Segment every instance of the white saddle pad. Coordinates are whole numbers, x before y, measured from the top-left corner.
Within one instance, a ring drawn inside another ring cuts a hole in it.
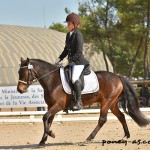
[[[81,93],[82,94],[87,94],[97,92],[99,89],[99,83],[96,75],[92,70],[91,73],[88,75],[84,76],[84,84],[85,82],[84,88]],[[69,85],[66,80],[66,78],[64,74],[64,68],[60,68],[60,74],[63,87],[64,91],[69,94],[71,94],[71,90]]]

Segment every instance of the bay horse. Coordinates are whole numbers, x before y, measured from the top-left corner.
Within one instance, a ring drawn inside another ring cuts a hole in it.
[[[109,108],[112,113],[116,116],[121,123],[123,127],[124,131],[124,138],[129,138],[130,135],[124,114],[120,111],[118,106],[118,102],[120,102],[123,109],[138,125],[142,127],[150,124],[150,120],[144,116],[141,112],[139,108],[139,103],[137,95],[135,90],[131,83],[125,78],[122,76],[117,75],[113,73],[105,71],[95,71],[97,76],[100,88],[98,92],[90,94],[86,94],[82,95],[83,106],[90,105],[99,101],[100,105],[100,116],[97,125],[91,134],[87,137],[86,142],[90,142],[96,135],[101,128],[107,120],[107,115]],[[21,93],[26,92],[28,87],[35,81],[35,79],[39,81],[44,90],[44,97],[45,101],[48,106],[48,110],[43,116],[44,132],[41,141],[39,142],[39,146],[44,146],[47,140],[48,136],[55,137],[55,135],[52,130],[50,130],[55,114],[62,110],[67,109],[71,100],[72,100],[73,96],[68,94],[64,92],[61,81],[60,77],[59,68],[54,65],[39,59],[31,59],[27,58],[25,61],[22,57],[19,72],[19,79],[17,87],[17,91]]]

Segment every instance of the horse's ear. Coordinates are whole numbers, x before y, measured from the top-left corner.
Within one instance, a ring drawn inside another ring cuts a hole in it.
[[[28,64],[30,63],[30,59],[28,57],[27,60],[26,60]]]
[[[21,57],[20,59],[22,63],[24,61],[25,60]]]

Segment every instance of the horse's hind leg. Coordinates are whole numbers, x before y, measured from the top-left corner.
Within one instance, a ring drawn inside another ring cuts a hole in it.
[[[121,123],[123,127],[125,135],[124,138],[129,138],[130,136],[130,135],[127,124],[125,118],[124,114],[120,111],[118,106],[118,102],[116,100],[116,102],[110,109],[112,113],[116,116]]]
[[[86,142],[90,142],[91,140],[95,138],[96,135],[101,128],[105,123],[107,120],[107,115],[109,107],[108,109],[107,105],[103,105],[105,106],[102,106],[100,114],[100,119],[99,117],[98,125],[96,127],[86,140]]]

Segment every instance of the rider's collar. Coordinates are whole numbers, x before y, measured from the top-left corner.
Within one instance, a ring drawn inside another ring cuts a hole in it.
[[[71,32],[70,30],[70,37],[74,31],[73,29]]]

